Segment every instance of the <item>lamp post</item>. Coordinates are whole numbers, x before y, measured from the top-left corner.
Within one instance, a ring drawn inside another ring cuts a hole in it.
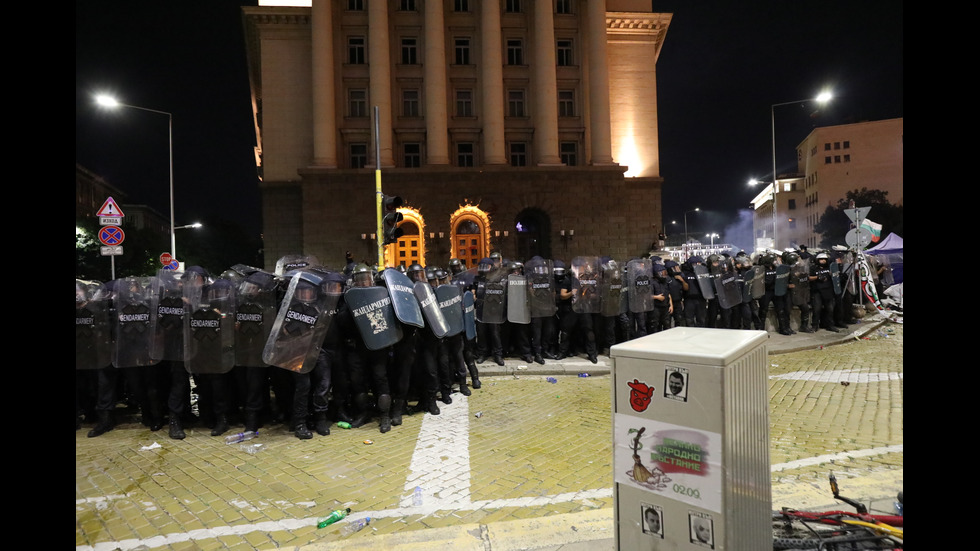
[[[684,213],[685,238],[685,247],[689,241],[688,229],[687,220],[687,214],[693,212],[699,212],[700,210],[699,208],[695,208]]]
[[[121,103],[113,97],[105,94],[101,94],[96,97],[96,102],[101,106],[112,109],[123,107],[146,111],[159,114],[166,115],[168,119],[169,164],[170,229],[170,236],[171,244],[170,253],[174,259],[177,259],[175,248],[174,197],[173,174],[173,152],[172,129],[172,114],[168,112],[132,105]]]
[[[772,164],[773,192],[772,196],[773,204],[773,248],[778,250],[776,241],[777,235],[777,228],[776,204],[778,187],[777,183],[776,160],[775,121],[775,107],[801,103],[812,101],[816,101],[821,104],[825,104],[832,99],[832,95],[829,91],[825,91],[818,94],[816,98],[808,98],[794,101],[771,104],[772,153]]]
[[[711,234],[706,234],[706,236],[705,237],[710,239],[710,246],[713,250],[713,242],[715,238],[720,238],[719,234],[715,233],[709,233]]]

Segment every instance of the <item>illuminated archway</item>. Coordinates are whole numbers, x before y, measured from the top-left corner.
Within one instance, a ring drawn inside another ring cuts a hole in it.
[[[452,245],[451,257],[459,259],[466,269],[476,267],[479,260],[489,255],[490,229],[490,220],[488,215],[478,207],[473,205],[460,206],[450,217],[450,237]]]

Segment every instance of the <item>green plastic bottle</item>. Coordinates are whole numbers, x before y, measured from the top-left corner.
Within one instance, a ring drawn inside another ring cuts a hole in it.
[[[349,423],[341,421],[337,423],[337,426],[344,429],[351,429],[351,425]]]
[[[345,509],[339,509],[334,511],[328,516],[318,519],[317,527],[318,529],[323,528],[343,519],[352,511],[349,507]]]

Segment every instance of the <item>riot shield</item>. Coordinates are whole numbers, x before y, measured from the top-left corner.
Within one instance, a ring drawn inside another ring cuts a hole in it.
[[[156,334],[154,342],[155,346],[151,353],[155,360],[182,361],[184,357],[184,315],[183,286],[184,282],[180,274],[170,270],[160,270],[156,278],[158,283],[157,292],[158,296]]]
[[[447,336],[454,336],[463,332],[464,328],[463,295],[458,286],[451,284],[438,285],[435,290],[435,294],[440,308],[446,321],[448,328]]]
[[[525,266],[529,287],[528,299],[531,318],[540,318],[553,316],[557,311],[557,306],[555,298],[555,283],[553,273],[553,261],[539,258],[530,260]]]
[[[476,338],[476,328],[475,324],[476,320],[476,316],[474,296],[472,291],[466,290],[468,291],[463,292],[463,322],[467,340],[472,340]]]
[[[506,322],[506,305],[507,275],[504,270],[498,269],[488,273],[484,279],[477,278],[477,320],[483,323],[500,324]]]
[[[627,281],[629,304],[629,311],[635,313],[640,313],[652,311],[655,305],[652,296],[651,283],[653,276],[652,260],[648,259],[632,259],[627,264]]]
[[[742,292],[739,288],[737,274],[733,271],[726,270],[713,279],[715,286],[716,295],[719,305],[726,310],[742,303]]]
[[[805,259],[801,259],[791,267],[790,282],[793,286],[791,290],[791,296],[792,304],[796,306],[810,304],[809,262]]]
[[[709,272],[708,267],[702,264],[693,264],[693,270],[697,278],[698,285],[705,300],[715,299],[714,284],[713,286],[711,275]]]
[[[277,304],[276,295],[277,281],[273,274],[263,271],[255,271],[244,278],[237,288],[237,300],[235,341],[236,365],[252,367],[259,367],[269,365],[261,359],[263,351],[275,321]]]
[[[191,373],[210,374],[226,373],[234,367],[235,359],[235,295],[233,282],[222,278],[208,284],[186,284],[183,288],[186,312],[184,319],[184,362],[186,370]]]
[[[753,277],[751,279],[751,285],[748,284],[749,280],[747,279],[747,287],[749,287],[751,291],[751,295],[752,299],[758,299],[765,295],[765,267],[760,265],[754,265],[752,268]]]
[[[320,264],[316,257],[311,255],[304,255],[293,254],[285,255],[277,260],[275,274],[281,276],[295,270],[300,270],[309,266],[318,266]]]
[[[790,266],[784,264],[780,264],[775,268],[776,273],[774,285],[774,296],[785,296],[788,290],[789,277],[791,270]]]
[[[123,368],[153,365],[160,361],[155,359],[151,355],[156,335],[157,316],[155,314],[158,304],[156,290],[158,283],[155,277],[131,277],[115,281],[116,297],[116,336],[112,364],[118,368]]]
[[[506,309],[507,315],[507,320],[512,323],[521,324],[529,324],[531,315],[530,310],[527,276],[518,274],[509,274],[507,277],[507,305]]]
[[[383,271],[382,276],[388,291],[396,317],[402,323],[422,329],[425,325],[424,318],[414,291],[414,284],[405,274],[394,268],[388,268]]]
[[[833,285],[835,295],[841,295],[843,290],[841,285],[839,269],[839,265],[835,262],[831,262],[830,265],[831,278]]]
[[[370,287],[353,287],[346,290],[343,296],[353,316],[355,325],[364,342],[366,348],[370,350],[380,350],[396,343],[404,336],[401,327],[397,320],[390,296],[386,288],[374,286]]]
[[[615,261],[610,259],[601,264],[601,270],[602,276],[600,282],[600,312],[602,316],[609,317],[617,316],[626,311],[621,311],[621,307],[624,303],[622,297],[624,291],[623,278],[623,271],[619,264]]]
[[[582,314],[591,313],[599,313],[601,309],[601,302],[599,285],[600,281],[599,261],[598,257],[586,257],[580,256],[573,259],[571,264],[572,290],[572,308],[574,312]]]
[[[329,295],[322,290],[322,276],[306,271],[294,271],[285,274],[289,279],[289,283],[263,351],[262,360],[266,363],[294,372],[305,373],[312,371],[318,358],[320,347],[332,321],[332,313],[336,311],[339,295]]]
[[[436,337],[441,338],[447,336],[449,329],[447,322],[439,306],[438,301],[433,288],[427,281],[419,281],[414,284],[414,293],[419,305],[420,309],[428,327]]]
[[[111,365],[111,349],[112,341],[109,320],[109,294],[105,285],[97,281],[87,281],[76,279],[76,369],[100,369]]]

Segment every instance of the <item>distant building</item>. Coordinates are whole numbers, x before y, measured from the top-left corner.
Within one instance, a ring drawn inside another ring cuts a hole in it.
[[[768,186],[752,201],[755,209],[754,228],[757,248],[771,242],[773,223],[777,222],[775,248],[782,249],[803,244],[813,247],[818,245],[821,237],[814,232],[814,227],[828,207],[836,207],[839,200],[846,197],[847,192],[863,189],[888,191],[887,200],[894,205],[903,205],[904,171],[904,118],[882,120],[815,128],[797,148],[798,174],[782,175],[777,179],[776,217],[772,210],[772,185]],[[873,210],[868,217],[874,219]]]
[[[76,163],[76,219],[83,219],[91,218],[98,221],[97,213],[108,198],[112,197],[123,213],[123,230],[130,230],[148,229],[163,236],[168,236],[170,232],[170,223],[168,219],[146,205],[126,203],[127,194],[104,179],[82,166]]]
[[[266,268],[286,254],[312,254],[329,267],[341,264],[346,251],[373,264],[378,260],[375,167],[380,166],[382,193],[404,197],[404,236],[385,250],[385,264],[446,264],[453,256],[471,267],[495,249],[508,258],[526,259],[534,255],[567,260],[577,255],[608,255],[618,258],[644,254],[662,225],[656,65],[672,15],[650,12],[650,1],[420,0],[416,1],[314,0],[311,7],[260,6],[243,8],[257,142]]]

